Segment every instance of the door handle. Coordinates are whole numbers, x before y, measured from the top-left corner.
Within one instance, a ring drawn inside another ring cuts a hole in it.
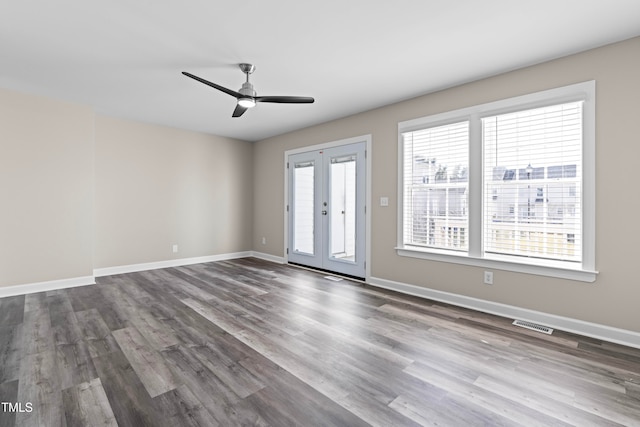
[[[327,215],[327,210],[322,210],[322,215]]]

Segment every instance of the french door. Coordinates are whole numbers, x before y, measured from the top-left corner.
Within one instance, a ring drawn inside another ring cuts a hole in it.
[[[351,144],[288,155],[288,180],[289,184],[288,207],[288,258],[289,262],[332,271],[357,277],[365,277],[365,192],[366,180],[365,141]]]

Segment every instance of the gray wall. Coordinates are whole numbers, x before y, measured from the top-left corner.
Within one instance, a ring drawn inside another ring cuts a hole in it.
[[[0,287],[92,276],[95,268],[115,267],[180,258],[211,256],[251,250],[253,204],[252,143],[237,140],[97,115],[87,107],[0,89]],[[178,243],[179,252],[175,255],[170,248]]]
[[[637,125],[640,109],[638,98],[640,91],[640,37],[630,40],[452,88],[360,114],[258,142],[254,150],[254,206],[261,206],[260,213],[254,216],[253,250],[283,257],[284,152],[289,149],[328,142],[365,134],[372,134],[372,204],[370,208],[372,225],[371,275],[378,278],[422,286],[438,290],[640,332],[640,311],[637,306],[640,296],[636,268],[640,227],[633,214],[640,210],[640,199],[632,186],[636,182],[640,147]],[[597,232],[596,267],[601,272],[594,284],[496,270],[493,286],[482,285],[482,268],[401,257],[393,250],[397,243],[397,188],[398,184],[397,137],[397,122],[589,80],[596,80],[597,90],[596,132],[597,146]],[[382,195],[390,198],[390,207],[380,207],[376,202]],[[267,245],[261,245],[261,236],[267,237]]]
[[[96,122],[95,199],[95,267],[100,268],[168,260],[174,258],[188,258],[251,250],[253,203],[252,144],[238,140],[97,115]],[[178,244],[178,253],[172,253],[172,244]]]
[[[90,108],[4,90],[0,90],[0,286],[91,276],[93,267],[93,161],[94,153],[93,130],[93,114]]]

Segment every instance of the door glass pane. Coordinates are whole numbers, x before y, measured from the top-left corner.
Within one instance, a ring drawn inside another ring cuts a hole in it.
[[[314,161],[299,163],[294,165],[294,177],[293,181],[294,189],[294,250],[299,253],[314,254]]]
[[[355,261],[356,216],[356,160],[355,156],[331,158],[330,175],[331,200],[329,205],[331,210],[330,256],[335,259],[339,259],[347,261]]]

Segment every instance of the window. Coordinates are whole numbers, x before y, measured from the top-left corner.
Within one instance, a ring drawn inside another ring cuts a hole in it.
[[[468,121],[423,129],[403,134],[405,165],[404,177],[405,189],[405,218],[404,239],[405,243],[417,246],[458,250],[464,250],[468,248],[465,231],[468,227],[467,190],[468,185]]]
[[[582,253],[580,245],[581,225],[581,196],[574,191],[572,196],[570,189],[579,187],[582,167],[582,101],[525,110],[481,118],[484,151],[484,178],[485,194],[497,194],[498,197],[484,198],[484,252],[488,253],[575,262],[582,262]],[[518,170],[517,177],[507,180],[500,176],[504,170]],[[514,240],[503,232],[512,230],[517,232]],[[568,235],[574,236],[573,242],[569,242]]]
[[[595,281],[595,81],[565,87],[399,123],[400,177],[399,191],[401,195],[398,253],[402,255],[587,281]]]

